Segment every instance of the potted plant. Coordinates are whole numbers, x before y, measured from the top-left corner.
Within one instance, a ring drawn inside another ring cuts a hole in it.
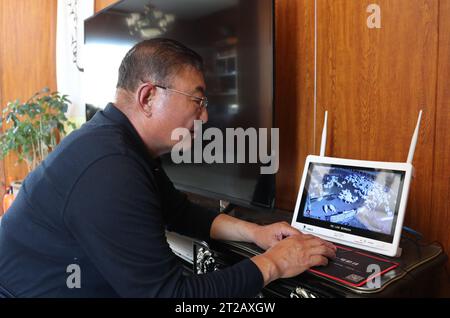
[[[0,156],[2,159],[11,152],[17,153],[19,162],[25,161],[29,172],[36,168],[55,147],[58,143],[66,134],[66,128],[76,129],[75,124],[69,121],[65,114],[66,113],[70,102],[67,98],[67,95],[62,95],[57,92],[50,92],[47,87],[36,93],[26,102],[22,103],[18,100],[8,103],[3,110],[3,115],[0,124],[1,129],[4,120],[7,128],[0,134]]]

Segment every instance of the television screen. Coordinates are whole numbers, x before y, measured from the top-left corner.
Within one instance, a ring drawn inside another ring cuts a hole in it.
[[[85,22],[85,101],[92,106],[103,108],[108,102],[113,101],[120,62],[128,50],[136,43],[142,40],[158,37],[170,38],[181,42],[196,51],[203,57],[205,68],[206,95],[208,99],[208,122],[203,127],[203,131],[214,126],[224,133],[227,128],[268,128],[270,133],[273,122],[273,19],[273,0],[125,0],[107,8]],[[275,194],[275,175],[261,174],[261,163],[236,163],[192,163],[174,164],[169,153],[161,159],[165,170],[178,189],[247,206],[273,206]],[[224,146],[224,156],[227,151]]]
[[[312,163],[309,166],[297,221],[339,231],[363,236],[388,242],[392,242],[403,186],[405,171],[399,171]]]

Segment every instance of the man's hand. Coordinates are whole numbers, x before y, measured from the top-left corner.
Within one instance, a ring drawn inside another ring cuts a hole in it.
[[[319,238],[309,235],[300,234],[298,235],[292,235],[276,244],[264,253],[250,258],[260,269],[264,279],[264,286],[272,281],[279,278],[285,278],[295,276],[314,266],[323,266],[328,264],[328,258],[335,258],[336,249],[334,245]]]
[[[224,214],[220,214],[214,220],[211,227],[211,238],[216,239],[252,242],[256,244],[260,247],[268,250],[264,253],[250,258],[257,266],[260,270],[263,276],[265,285],[276,279],[290,277],[297,275],[314,266],[325,265],[328,263],[328,258],[334,258],[336,249],[333,244],[311,235],[305,235],[300,232],[285,222],[280,222],[265,226],[261,226],[254,223],[247,222]]]
[[[265,250],[270,248],[283,239],[290,236],[295,235],[302,235],[299,231],[286,222],[279,222],[268,225],[255,227],[253,231],[253,242],[261,248]]]

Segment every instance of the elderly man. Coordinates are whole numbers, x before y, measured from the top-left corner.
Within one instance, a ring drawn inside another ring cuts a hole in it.
[[[3,219],[0,230],[0,295],[17,297],[254,297],[262,287],[278,278],[297,275],[312,266],[323,265],[336,254],[334,246],[322,240],[300,233],[285,222],[261,226],[207,210],[188,201],[185,195],[175,189],[159,164],[158,157],[170,151],[176,141],[171,140],[171,132],[178,127],[193,129],[194,120],[208,121],[201,56],[179,43],[166,39],[154,39],[140,42],[130,50],[123,60],[119,70],[116,99],[81,128],[69,135],[45,161],[27,177],[17,198]],[[170,249],[165,236],[166,229],[202,239],[221,239],[253,242],[268,251],[220,271],[199,276],[184,277],[182,267]],[[78,273],[78,284],[71,284],[68,276]]]

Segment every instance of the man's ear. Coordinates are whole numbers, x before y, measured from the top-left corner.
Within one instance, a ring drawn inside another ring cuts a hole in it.
[[[156,87],[150,83],[146,83],[141,85],[138,89],[136,93],[136,98],[140,109],[142,110],[146,117],[151,117],[151,113],[152,103],[156,93]]]

